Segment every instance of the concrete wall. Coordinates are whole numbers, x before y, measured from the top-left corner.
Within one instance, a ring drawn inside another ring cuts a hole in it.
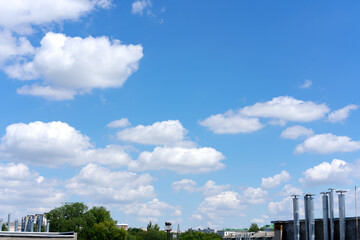
[[[285,221],[283,222],[279,221],[273,223],[277,226],[275,226],[275,240],[293,240],[294,238],[294,228],[293,221]],[[356,218],[346,218],[346,240],[356,240]],[[315,240],[324,240],[323,229],[323,219],[315,219]],[[334,218],[334,240],[340,240],[339,223],[338,218]],[[300,240],[305,240],[305,224],[304,220],[300,220]],[[358,234],[360,238],[360,228],[358,225]],[[280,232],[282,228],[282,239]],[[330,230],[329,232],[329,240],[330,238]],[[360,224],[360,217],[359,219],[359,226]]]

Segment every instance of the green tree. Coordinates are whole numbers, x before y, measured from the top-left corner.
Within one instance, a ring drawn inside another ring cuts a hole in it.
[[[258,232],[260,230],[257,224],[256,223],[252,223],[249,229],[249,232]]]
[[[7,227],[5,223],[3,223],[2,226],[2,231],[7,231]]]

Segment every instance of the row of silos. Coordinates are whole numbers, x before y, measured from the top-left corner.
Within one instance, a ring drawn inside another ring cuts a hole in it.
[[[334,240],[334,190],[330,188],[328,192],[322,192],[323,220],[323,228],[324,240]],[[304,197],[305,228],[305,240],[315,240],[315,230],[314,207],[314,194],[305,194]],[[338,193],[339,211],[339,218],[340,240],[345,240],[346,231],[345,214],[345,191],[339,190],[335,192]],[[299,206],[299,195],[293,195],[293,204],[294,226],[294,239],[299,240],[300,238]]]
[[[41,233],[41,229],[44,223],[44,214],[36,214],[34,215],[27,215],[26,217],[22,217],[21,222],[20,231],[23,232],[34,232],[34,225],[35,223],[37,227],[36,231]],[[19,231],[19,222],[16,218],[14,224],[14,230],[15,232]],[[7,231],[10,231],[10,218],[11,214],[9,212],[8,216],[7,227]],[[49,232],[50,222],[48,219],[46,222],[46,232]],[[0,218],[0,226],[3,224],[3,220],[4,219]],[[0,232],[1,231],[1,227],[0,228]]]

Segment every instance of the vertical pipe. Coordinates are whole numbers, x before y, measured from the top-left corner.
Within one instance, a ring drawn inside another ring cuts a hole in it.
[[[346,232],[345,214],[345,197],[344,193],[347,191],[339,190],[337,191],[336,191],[339,195],[338,194],[339,206],[339,222],[340,236],[340,240],[345,240]]]
[[[309,226],[308,211],[308,196],[306,195],[304,195],[304,204],[305,220],[305,240],[309,240]]]
[[[43,215],[41,215],[43,214],[39,215],[39,219],[38,223],[39,221],[38,226],[38,232],[41,232],[41,229],[43,221]]]
[[[9,212],[8,217],[8,227],[7,231],[10,231],[10,216],[11,214]]]
[[[46,232],[49,232],[50,228],[50,220],[47,220],[46,223],[47,225]]]
[[[324,236],[324,240],[329,240],[328,231],[328,211],[329,213],[328,204],[328,196],[326,192],[324,192],[320,193],[324,195],[322,196],[323,214],[323,226]]]
[[[333,191],[335,189],[330,188],[328,189],[329,191],[329,202],[330,218],[330,240],[334,240],[334,208]]]
[[[355,186],[355,203],[356,217],[356,240],[358,240],[358,221],[357,206],[357,186]]]
[[[30,229],[31,227],[30,232],[33,232],[34,226],[34,219],[29,220],[31,221],[30,227]]]
[[[315,238],[315,228],[314,211],[314,197],[313,199],[314,194],[307,194],[308,196],[308,206],[309,214],[308,212],[309,220],[309,240],[314,240]]]
[[[18,221],[16,218],[15,223],[14,231],[17,232],[18,230]]]
[[[299,215],[299,199],[296,197],[299,195],[293,195],[293,206],[294,224],[294,240],[299,240],[300,238],[300,233],[299,228],[300,230]]]
[[[2,231],[3,220],[4,219],[0,218],[0,231]]]

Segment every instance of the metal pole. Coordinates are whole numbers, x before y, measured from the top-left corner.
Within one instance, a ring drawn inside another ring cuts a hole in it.
[[[8,217],[8,227],[7,231],[10,231],[10,216],[11,214],[9,212]]]
[[[293,206],[294,224],[294,240],[299,240],[300,238],[300,233],[299,228],[300,230],[299,215],[299,199],[296,197],[299,195],[292,195],[293,197]]]
[[[315,238],[315,228],[314,211],[314,197],[313,199],[314,194],[307,194],[308,196],[308,201],[309,217],[309,240],[314,240]]]
[[[31,219],[31,222],[30,229],[31,227],[30,232],[33,232],[34,228],[34,219]]]
[[[345,212],[345,197],[344,193],[347,191],[341,190],[337,190],[339,191],[335,191],[340,195],[338,195],[339,205],[339,222],[340,236],[340,240],[345,240],[346,232]]]
[[[329,190],[329,205],[330,209],[329,207],[330,213],[330,240],[334,240],[334,208],[333,191],[334,189],[332,188],[327,189]]]
[[[14,231],[17,232],[18,230],[18,220],[16,218],[15,222],[15,226]]]
[[[46,233],[47,232],[49,232],[50,228],[50,220],[47,220],[46,224],[47,223]]]
[[[309,240],[309,221],[308,217],[309,219],[308,212],[308,196],[306,195],[304,195],[304,204],[305,220],[305,240]]]
[[[324,240],[328,240],[329,239],[328,232],[328,211],[329,213],[328,204],[328,197],[327,192],[322,192],[320,193],[324,195],[322,196],[323,212],[323,226],[324,236]]]
[[[358,221],[357,206],[357,186],[355,186],[355,203],[356,217],[356,240],[358,240]]]

